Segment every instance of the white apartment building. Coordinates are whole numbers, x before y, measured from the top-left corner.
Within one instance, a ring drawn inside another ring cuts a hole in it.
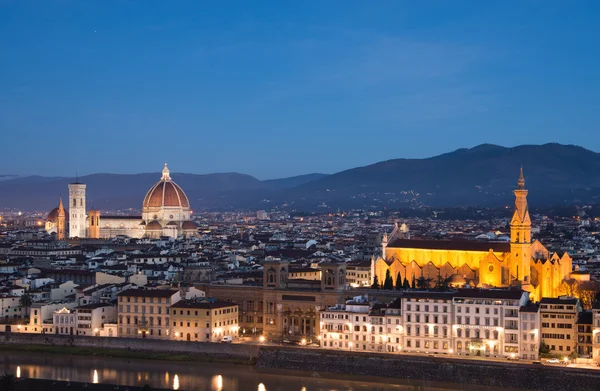
[[[320,338],[322,347],[332,349],[341,350],[366,350],[366,346],[367,336],[370,330],[370,321],[369,317],[370,305],[367,299],[362,297],[357,297],[345,304],[339,304],[321,312],[320,329]],[[362,347],[364,342],[365,346],[364,349]]]
[[[519,311],[520,316],[519,321],[520,322],[519,327],[521,335],[520,358],[530,360],[539,360],[539,353],[541,338],[541,324],[540,307],[536,304],[527,304],[529,305],[522,306]]]
[[[600,364],[600,304],[593,304],[592,313],[593,320],[592,331],[593,335],[592,344],[592,358],[596,364]]]
[[[402,297],[402,315],[404,326],[404,330],[405,340],[403,346],[403,351],[408,352],[438,354],[452,354],[452,337],[453,309],[452,300],[454,296],[455,292],[406,292]]]
[[[453,325],[454,349],[456,354],[476,356],[518,358],[520,351],[520,326],[519,309],[528,303],[529,299],[528,293],[520,290],[511,290],[489,289],[485,290],[471,289],[459,290],[454,296],[453,303],[455,312]]]
[[[320,337],[322,346],[326,348],[354,351],[385,352],[399,352],[402,348],[403,334],[400,300],[395,301],[388,305],[377,304],[370,306],[366,297],[357,297],[343,305],[338,305],[321,312],[321,318]]]
[[[528,293],[520,290],[500,290],[461,289],[454,292],[417,291],[403,292],[400,298],[387,305],[377,304],[370,306],[366,298],[359,297],[321,312],[320,338],[322,348],[332,349],[396,353],[415,353],[489,357],[534,360],[539,359],[540,334],[540,311],[538,306],[529,304]],[[597,338],[598,349],[600,353],[600,338]]]
[[[89,304],[77,307],[75,310],[77,318],[76,322],[77,328],[77,335],[92,336],[100,336],[101,330],[103,330],[105,324],[112,324],[117,322],[117,306],[115,305],[104,303],[99,303],[97,304]]]

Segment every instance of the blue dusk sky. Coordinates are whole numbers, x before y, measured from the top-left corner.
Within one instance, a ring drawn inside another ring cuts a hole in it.
[[[166,160],[173,172],[204,173],[237,171],[265,179],[317,172],[331,173],[388,159],[425,157],[489,142],[506,146],[557,141],[600,151],[600,1],[480,1],[327,1],[266,1],[0,0],[0,174],[74,176],[100,172],[121,173],[158,172]]]

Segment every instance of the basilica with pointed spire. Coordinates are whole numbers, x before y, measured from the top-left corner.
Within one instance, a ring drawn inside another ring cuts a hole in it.
[[[431,286],[437,281],[443,280],[451,287],[472,287],[487,288],[516,286],[528,291],[532,300],[538,300],[544,297],[559,297],[559,287],[562,281],[570,278],[572,267],[572,260],[568,253],[551,253],[539,240],[532,240],[532,224],[527,201],[528,191],[525,187],[525,179],[522,168],[514,191],[515,199],[514,211],[510,223],[510,241],[438,240],[411,238],[407,225],[396,226],[390,235],[384,235],[382,245],[382,256],[371,260],[371,273],[373,280],[376,275],[379,282],[383,282],[388,272],[396,285],[397,276],[409,282],[419,280]]]

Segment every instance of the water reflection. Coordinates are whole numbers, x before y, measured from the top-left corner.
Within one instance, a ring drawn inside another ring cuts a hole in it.
[[[461,384],[426,382],[379,378],[369,378],[339,375],[332,379],[324,375],[313,377],[308,373],[296,371],[282,371],[258,369],[254,367],[211,363],[203,363],[163,362],[159,361],[48,355],[31,356],[19,353],[0,356],[0,373],[11,373],[22,378],[39,378],[89,383],[91,377],[92,383],[116,384],[128,386],[143,386],[147,384],[153,388],[192,391],[309,391],[376,391],[454,391],[458,390],[477,391],[509,391],[502,389]]]
[[[211,385],[211,390],[214,391],[222,391],[223,389],[223,379],[222,375],[217,375],[212,378]]]

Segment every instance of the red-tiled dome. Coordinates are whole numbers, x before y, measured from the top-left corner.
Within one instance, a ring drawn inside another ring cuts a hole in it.
[[[147,230],[162,230],[162,226],[161,225],[158,221],[154,220],[147,224],[145,228]]]
[[[174,206],[189,207],[189,202],[187,197],[181,188],[173,182],[160,181],[149,190],[143,202],[143,207],[159,207],[168,206],[172,207]]]
[[[55,207],[57,208],[52,209],[48,215],[46,219],[48,221],[54,224],[57,224],[59,211],[59,207]],[[65,220],[68,220],[68,216],[69,216],[68,212],[65,208]]]
[[[147,193],[143,202],[143,208],[152,207],[180,207],[189,208],[189,202],[187,197],[181,188],[176,183],[171,180],[169,171],[165,163],[161,180],[154,185]]]
[[[182,228],[184,230],[195,230],[198,228],[196,224],[197,223],[195,223],[191,221],[185,221],[184,223],[183,221]]]

